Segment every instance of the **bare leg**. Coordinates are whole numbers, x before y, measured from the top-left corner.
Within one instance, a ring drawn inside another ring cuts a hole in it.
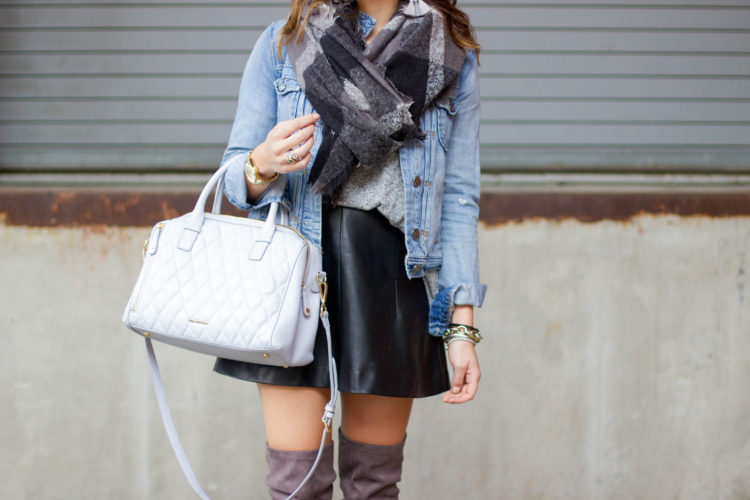
[[[384,445],[392,445],[400,443],[404,439],[413,402],[412,398],[404,398],[390,397],[366,394],[341,393],[342,411],[342,421],[341,430],[349,439],[369,444]]]
[[[330,397],[330,390],[321,388],[297,387],[257,384],[262,406],[269,446],[279,450],[309,450],[318,448],[324,427],[321,419],[325,405]],[[330,433],[326,438],[327,443],[331,442]]]

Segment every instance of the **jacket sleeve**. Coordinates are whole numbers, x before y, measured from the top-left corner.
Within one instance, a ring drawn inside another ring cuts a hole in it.
[[[430,318],[430,334],[441,335],[450,319],[455,305],[482,306],[487,286],[479,281],[477,228],[479,211],[480,181],[479,138],[480,104],[477,70],[478,66],[475,51],[469,50],[460,76],[456,99],[456,114],[446,154],[446,168],[440,228],[441,233],[442,261],[438,276],[438,291],[432,304]]]
[[[229,201],[240,209],[253,211],[274,201],[282,201],[285,180],[282,175],[275,181],[252,203],[248,202],[244,171],[244,163],[248,153],[264,141],[268,133],[276,123],[277,98],[274,84],[278,63],[276,55],[276,36],[281,25],[279,20],[268,26],[259,37],[245,65],[239,91],[238,101],[233,124],[227,146],[222,157],[221,165],[231,161],[225,177],[224,190]]]

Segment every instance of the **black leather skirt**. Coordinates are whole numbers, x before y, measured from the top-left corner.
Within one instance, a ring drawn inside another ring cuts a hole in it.
[[[323,269],[327,272],[329,286],[328,305],[334,355],[337,363],[340,392],[361,393],[398,397],[426,397],[447,391],[450,387],[445,351],[441,339],[427,334],[429,304],[422,279],[408,279],[404,270],[405,249],[403,233],[391,225],[385,217],[375,210],[366,211],[324,204],[322,244],[323,252]],[[318,387],[329,387],[325,333],[320,324],[314,350],[314,361],[309,365],[285,368],[217,358],[214,368],[216,372],[244,380],[275,385]]]

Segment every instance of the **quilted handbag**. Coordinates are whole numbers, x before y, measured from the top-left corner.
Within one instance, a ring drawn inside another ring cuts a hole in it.
[[[216,171],[204,187],[192,212],[176,218],[156,223],[144,245],[142,268],[122,318],[124,325],[144,337],[157,399],[165,428],[174,451],[188,481],[201,498],[208,499],[193,472],[175,429],[167,403],[152,340],[214,356],[275,366],[297,366],[309,364],[313,358],[313,348],[320,318],[327,335],[331,396],[322,418],[324,425],[320,448],[321,454],[334,414],[337,391],[335,362],[331,353],[330,328],[325,302],[327,287],[320,250],[294,229],[284,224],[286,212],[276,202],[271,205],[265,221],[220,214],[224,175],[232,159]],[[212,213],[205,213],[206,201],[215,186]],[[309,474],[289,498],[293,497],[312,474],[317,464],[316,460]],[[283,224],[276,224],[277,214]]]

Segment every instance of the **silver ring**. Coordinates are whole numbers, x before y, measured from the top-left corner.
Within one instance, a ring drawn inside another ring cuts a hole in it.
[[[302,159],[298,156],[296,152],[289,150],[286,154],[286,159],[289,164],[294,164]]]

